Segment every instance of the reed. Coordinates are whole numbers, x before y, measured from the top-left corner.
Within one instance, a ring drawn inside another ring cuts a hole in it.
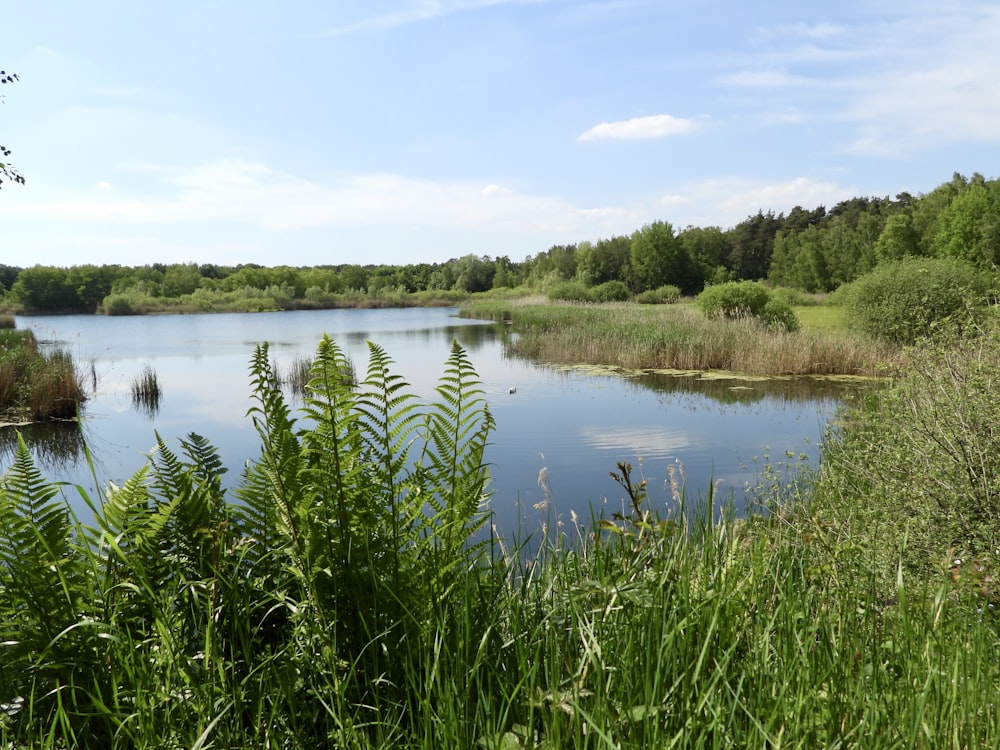
[[[52,419],[67,419],[76,417],[81,404],[86,400],[84,381],[71,356],[63,350],[47,352],[41,350],[32,331],[0,330],[0,411],[6,413],[8,419],[16,422]]]
[[[870,552],[826,520],[811,493],[815,475],[788,479],[768,469],[757,491],[764,512],[738,521],[723,498],[688,499],[678,470],[662,494],[624,463],[612,474],[621,487],[621,510],[587,519],[553,516],[545,529],[476,543],[487,476],[482,451],[493,424],[471,365],[457,346],[446,364],[434,403],[416,400],[378,347],[360,384],[343,382],[344,354],[326,339],[316,353],[302,421],[295,420],[277,385],[265,346],[252,359],[253,417],[262,448],[230,495],[220,481],[225,468],[214,448],[195,433],[182,440],[179,455],[159,439],[147,466],[99,499],[76,487],[95,515],[91,524],[75,520],[58,489],[39,474],[22,438],[0,493],[0,747],[109,748],[167,747],[518,748],[996,747],[1000,742],[998,616],[990,597],[944,571],[919,578],[902,577],[883,592]],[[905,541],[896,537],[871,541],[905,558]],[[857,504],[892,504],[896,497],[856,496]]]
[[[150,416],[158,413],[162,395],[162,390],[156,370],[147,362],[133,378],[130,386],[133,405]]]
[[[875,376],[903,362],[900,349],[865,337],[849,336],[827,329],[809,328],[794,332],[775,331],[751,319],[730,320],[707,318],[688,305],[651,306],[626,303],[606,305],[512,304],[499,301],[487,301],[463,306],[463,316],[510,320],[519,335],[507,344],[514,354],[541,361],[564,364],[609,364],[631,369],[722,370],[758,375],[842,375]]]

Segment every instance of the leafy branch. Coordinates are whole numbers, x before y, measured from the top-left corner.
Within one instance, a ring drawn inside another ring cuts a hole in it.
[[[0,143],[0,159],[5,160],[0,162],[0,188],[2,188],[4,179],[17,183],[24,184],[25,179],[19,172],[6,162],[6,158],[10,156],[11,151]],[[0,84],[7,84],[19,80],[17,73],[9,73],[0,69]]]

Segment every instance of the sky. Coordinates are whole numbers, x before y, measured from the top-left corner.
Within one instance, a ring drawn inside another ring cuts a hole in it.
[[[832,206],[848,197],[927,193],[959,172],[997,178],[1000,153],[1000,3],[959,0],[340,0],[208,0],[147,3],[130,0],[49,0],[6,7],[0,67],[21,79],[0,89],[0,141],[27,182],[0,189],[0,263],[10,266],[175,263],[292,265],[440,263],[469,253],[522,260],[560,244],[627,235],[651,222],[728,229],[756,212]]]

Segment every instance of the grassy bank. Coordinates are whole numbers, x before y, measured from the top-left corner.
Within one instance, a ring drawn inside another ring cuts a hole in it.
[[[86,397],[81,378],[70,355],[63,351],[41,352],[32,331],[14,330],[12,326],[0,328],[0,422],[21,422],[75,417]]]
[[[857,485],[858,475],[877,477],[891,468],[867,440],[830,437],[838,456],[814,476],[790,477],[766,466],[754,496],[766,512],[744,520],[697,518],[676,481],[668,496],[655,496],[620,464],[622,514],[605,519],[554,519],[536,557],[524,559],[516,542],[468,543],[490,519],[483,504],[488,478],[482,455],[493,424],[471,362],[457,346],[447,361],[433,402],[416,400],[378,347],[362,380],[348,378],[349,363],[333,342],[323,340],[312,367],[304,422],[293,420],[263,346],[255,353],[250,369],[261,452],[230,497],[221,487],[222,464],[210,443],[192,433],[175,453],[161,440],[145,469],[101,499],[76,490],[96,508],[93,524],[74,522],[56,488],[40,477],[22,443],[0,490],[0,747],[555,748],[995,747],[1000,743],[998,621],[993,597],[948,558],[955,531],[910,549],[906,532],[888,535],[852,523],[851,508],[891,509],[898,498]],[[972,367],[963,381],[947,374],[970,357],[930,360],[924,373],[884,389],[887,394],[942,393],[979,411],[991,393]],[[871,402],[854,423],[868,436],[897,401]],[[887,491],[910,493],[928,481],[919,471],[927,457],[914,454],[909,488],[898,475]],[[981,345],[982,361],[996,363],[1000,342]],[[987,447],[990,435],[979,431],[969,449]],[[899,448],[927,453],[931,442]],[[914,558],[937,560],[915,572]],[[885,565],[894,561],[899,574],[886,578]]]
[[[836,322],[835,316],[821,307],[802,308],[806,323],[800,331],[789,333],[769,329],[752,320],[708,319],[689,305],[666,305],[650,306],[627,303],[592,305],[549,303],[536,300],[493,300],[486,298],[462,304],[463,316],[509,321],[518,335],[509,345],[514,354],[536,360],[564,364],[606,364],[637,369],[722,370],[758,375],[877,375],[901,362],[899,349],[865,337],[849,336]]]

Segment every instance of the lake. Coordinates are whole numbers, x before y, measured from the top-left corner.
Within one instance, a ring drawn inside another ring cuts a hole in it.
[[[704,498],[714,480],[720,498],[732,498],[740,511],[744,485],[757,482],[756,469],[765,455],[782,462],[787,453],[816,460],[827,424],[850,391],[826,381],[713,379],[647,374],[627,377],[590,368],[555,368],[507,356],[504,345],[509,329],[495,323],[457,318],[453,308],[411,308],[382,310],[340,310],[242,314],[169,315],[129,317],[79,316],[17,317],[17,327],[33,329],[39,341],[68,350],[97,385],[86,405],[81,430],[74,425],[37,425],[22,429],[42,470],[51,479],[85,486],[93,495],[96,483],[83,456],[81,434],[94,458],[97,485],[122,482],[144,463],[158,432],[174,449],[189,432],[201,434],[217,447],[234,483],[246,461],[259,456],[259,439],[246,413],[250,407],[249,363],[256,343],[267,341],[280,370],[313,353],[321,336],[328,332],[353,361],[362,379],[367,365],[367,339],[380,344],[396,363],[395,369],[422,399],[431,399],[455,338],[464,346],[479,375],[497,425],[486,455],[491,467],[492,509],[500,532],[531,531],[547,520],[568,518],[571,510],[588,520],[591,506],[607,514],[621,507],[625,492],[608,476],[620,460],[632,463],[635,478],[646,478],[652,502],[660,507],[670,502],[669,471],[683,469],[688,497]],[[155,370],[163,393],[158,409],[152,413],[133,404],[131,383],[147,364]],[[16,432],[7,427],[0,431],[0,471],[9,468]],[[80,511],[84,510],[74,490],[65,494]]]

